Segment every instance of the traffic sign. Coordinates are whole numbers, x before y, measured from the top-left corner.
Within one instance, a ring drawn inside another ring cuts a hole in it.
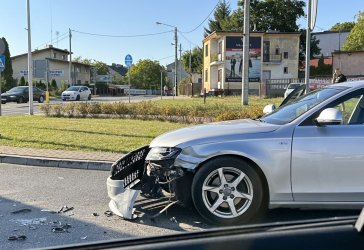
[[[4,70],[5,68],[5,55],[0,55],[0,72]]]
[[[125,61],[125,65],[129,68],[130,68],[133,62],[132,56],[129,54],[127,56],[126,54]]]

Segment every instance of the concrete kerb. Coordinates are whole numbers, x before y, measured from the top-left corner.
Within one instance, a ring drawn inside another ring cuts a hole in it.
[[[76,169],[95,170],[110,171],[113,162],[101,161],[89,161],[69,159],[59,159],[39,157],[34,157],[26,156],[28,157],[13,155],[0,155],[0,163],[4,163],[20,165],[37,166],[48,167],[67,168]]]

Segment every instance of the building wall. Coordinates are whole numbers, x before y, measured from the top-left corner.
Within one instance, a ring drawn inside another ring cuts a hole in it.
[[[364,51],[358,51],[354,52],[347,52],[333,53],[333,70],[337,69],[335,68],[340,68],[343,74],[348,76],[363,75],[364,75]]]
[[[341,50],[343,45],[346,41],[347,37],[349,34],[349,32],[319,32],[315,33],[311,33],[317,38],[315,39],[320,40],[318,47],[321,48],[321,53],[325,56],[331,56],[331,53],[335,51]]]

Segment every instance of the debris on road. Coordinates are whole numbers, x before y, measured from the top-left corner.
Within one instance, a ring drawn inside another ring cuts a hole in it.
[[[63,233],[67,231],[67,230],[61,227],[54,227],[56,228],[52,228],[52,232],[55,233]]]
[[[24,235],[12,235],[8,237],[8,240],[12,241],[19,240],[25,240],[27,237]]]
[[[83,240],[86,240],[87,238],[87,236],[85,236],[80,238]]]
[[[110,217],[113,216],[113,212],[112,212],[108,210],[109,211],[105,211],[104,213],[106,217]]]
[[[97,213],[92,213],[92,215],[96,217],[100,215]]]
[[[74,209],[74,207],[69,207],[66,205],[62,207],[57,213],[65,213]]]
[[[17,210],[11,212],[11,214],[14,214],[27,213],[31,212],[33,210],[26,208]]]
[[[32,230],[36,230],[38,228],[35,226],[29,226],[29,229]]]
[[[170,220],[171,222],[178,223],[178,222],[175,217],[171,217]]]
[[[44,217],[40,218],[24,219],[14,219],[10,221],[15,221],[17,223],[22,225],[23,226],[35,225],[44,224],[47,220],[47,218]]]
[[[42,209],[41,212],[46,212],[54,214],[58,212],[56,212],[51,210],[46,209]]]

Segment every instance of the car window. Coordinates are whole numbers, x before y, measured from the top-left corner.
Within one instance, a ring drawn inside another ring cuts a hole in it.
[[[80,87],[74,86],[73,86],[69,88],[68,87],[67,91],[79,91]]]
[[[317,90],[305,95],[298,98],[291,103],[281,106],[276,110],[269,114],[263,116],[261,120],[265,122],[274,124],[281,125],[288,123],[294,120],[311,109],[327,99],[339,93],[345,89],[339,88],[324,88],[326,89]]]

